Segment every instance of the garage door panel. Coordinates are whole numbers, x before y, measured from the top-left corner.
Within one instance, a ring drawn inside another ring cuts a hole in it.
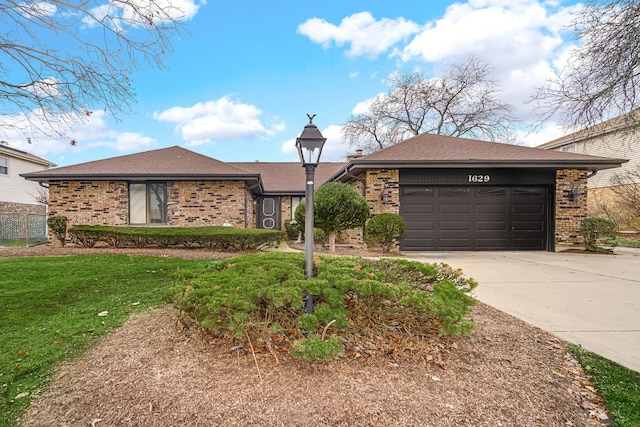
[[[403,250],[438,250],[435,239],[403,239]]]
[[[404,205],[403,208],[403,213],[408,214],[412,214],[416,213],[418,214],[427,213],[431,213],[435,212],[435,206],[432,204],[427,204],[421,205],[417,204],[415,205]]]
[[[476,205],[475,212],[479,214],[507,214],[508,210],[507,203],[503,204],[480,204]]]
[[[405,223],[406,227],[414,232],[418,233],[422,231],[434,231],[436,223],[434,221],[412,222],[405,221]]]
[[[440,221],[438,229],[440,232],[457,231],[471,231],[471,221]]]
[[[471,245],[471,239],[467,238],[446,238],[440,237],[438,240],[438,248],[441,250],[457,250],[469,248]]]
[[[513,221],[512,224],[512,230],[518,232],[544,232],[544,223],[541,221]]]
[[[508,228],[507,221],[476,221],[476,231],[497,231],[506,232]]]
[[[512,239],[511,244],[511,250],[545,250],[545,238],[540,237],[538,238],[516,238]]]
[[[461,213],[467,214],[471,212],[471,206],[468,204],[454,204],[456,205],[448,204],[441,204],[438,208],[438,212],[442,214]]]
[[[516,204],[512,205],[512,213],[517,214],[540,214],[544,213],[545,209],[545,205],[542,203],[535,204]]]

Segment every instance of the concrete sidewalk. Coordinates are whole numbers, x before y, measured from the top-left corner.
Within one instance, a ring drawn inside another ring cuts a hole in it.
[[[474,294],[480,301],[552,333],[565,340],[581,345],[588,350],[615,361],[640,373],[640,249],[617,248],[614,255],[600,255],[583,253],[551,252],[456,252],[404,253],[408,258],[426,262],[444,262],[455,268],[461,268],[466,276],[475,278],[479,283]]]

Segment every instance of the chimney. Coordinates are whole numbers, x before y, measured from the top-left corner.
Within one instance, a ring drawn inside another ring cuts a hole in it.
[[[347,157],[347,161],[350,161],[363,156],[363,150],[361,149],[357,149],[355,154],[348,154]]]

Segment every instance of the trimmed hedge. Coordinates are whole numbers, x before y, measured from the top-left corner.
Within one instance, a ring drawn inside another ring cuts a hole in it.
[[[212,249],[235,250],[239,251],[252,250],[259,250],[277,246],[285,239],[285,231],[276,230],[250,229],[215,226],[187,228],[167,227],[89,226],[83,224],[69,228],[68,233],[72,241],[86,247],[92,247],[99,242],[103,242],[112,247],[124,247],[133,246],[137,247],[154,246],[166,247],[180,245],[184,247],[204,247]]]

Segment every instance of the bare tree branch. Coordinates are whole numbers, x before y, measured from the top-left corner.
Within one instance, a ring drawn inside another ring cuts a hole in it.
[[[343,127],[343,136],[351,145],[362,149],[367,152],[375,151],[421,133],[431,133],[508,142],[512,142],[512,128],[518,121],[511,115],[515,108],[498,100],[495,95],[499,90],[498,82],[489,78],[492,70],[488,64],[472,56],[465,63],[452,65],[442,77],[429,79],[419,73],[392,75],[388,81],[390,88],[387,94],[378,96],[371,101],[368,112],[351,116]]]
[[[61,0],[33,1],[0,0],[0,76],[0,127],[9,128],[29,134],[39,131],[51,136],[62,136],[66,126],[78,120],[86,120],[93,110],[99,109],[116,118],[130,110],[136,96],[130,75],[144,63],[162,68],[164,59],[171,50],[172,39],[181,34],[184,19],[189,19],[197,5],[192,5],[192,10],[183,10],[167,0],[114,0],[104,3],[99,0],[88,0],[72,3]]]
[[[547,87],[539,88],[533,98],[541,123],[553,117],[558,118],[561,125],[568,129],[579,129],[589,127],[608,119],[628,114],[639,108],[640,67],[640,4],[637,0],[590,0],[575,19],[573,26],[582,44],[572,52],[566,68],[556,73]]]

